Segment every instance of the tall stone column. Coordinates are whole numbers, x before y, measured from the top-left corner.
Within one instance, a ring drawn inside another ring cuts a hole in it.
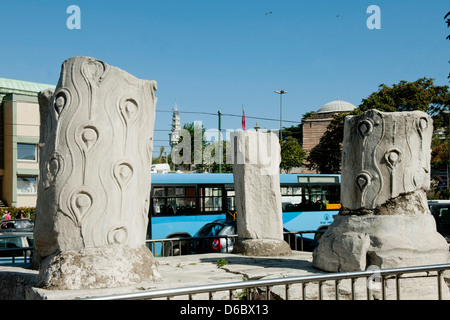
[[[74,57],[63,62],[59,81],[55,91],[47,90],[39,94],[41,118],[40,149],[40,175],[34,236],[36,248],[41,259],[38,286],[46,288],[67,289],[96,288],[122,286],[137,282],[153,280],[158,275],[152,253],[145,245],[148,216],[156,96],[156,82],[138,79],[124,71],[94,58],[84,57]]]
[[[326,232],[321,238],[319,246],[313,254],[313,264],[318,268],[333,272],[363,270],[371,265],[386,268],[447,263],[449,259],[448,245],[445,240],[436,230],[435,221],[428,208],[426,193],[430,184],[430,160],[433,125],[431,117],[422,111],[385,113],[374,110],[370,110],[359,116],[347,116],[345,120],[342,163],[341,190],[342,210]]]
[[[284,255],[291,253],[289,245],[283,239],[283,228],[281,198],[279,174],[279,166],[281,159],[278,137],[273,133],[257,131],[238,131],[231,134],[231,147],[234,153],[234,160],[233,171],[236,200],[238,241],[235,245],[234,252],[249,255],[261,256]]]

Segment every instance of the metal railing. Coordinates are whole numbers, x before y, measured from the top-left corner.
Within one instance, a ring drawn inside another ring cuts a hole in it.
[[[154,254],[158,252],[157,256],[162,257],[192,254],[218,252],[227,253],[231,253],[235,242],[238,236],[236,235],[216,235],[218,236],[196,237],[177,237],[171,238],[146,240],[146,243],[149,248]],[[303,251],[306,247],[305,241],[310,241],[309,245],[311,248],[311,243],[318,244],[318,241],[306,238],[302,235],[311,233],[316,234],[323,234],[325,231],[311,230],[305,231],[298,231],[284,232],[286,242],[289,244],[292,250]],[[224,243],[221,241],[222,248],[215,250],[205,247],[210,244],[206,240],[214,240],[216,239],[225,239]],[[161,244],[161,250],[155,248],[157,244]],[[192,243],[196,243],[195,248],[192,247]]]
[[[446,270],[450,270],[450,264],[441,264],[435,265],[375,270],[314,275],[309,275],[292,277],[225,283],[202,285],[189,287],[164,289],[97,297],[87,298],[94,300],[137,300],[158,299],[162,298],[169,299],[179,296],[184,296],[189,299],[195,299],[195,295],[206,293],[208,294],[208,299],[212,300],[215,293],[222,291],[228,291],[228,299],[231,300],[236,297],[235,292],[241,290],[237,297],[249,300],[255,297],[254,292],[259,288],[264,288],[262,298],[260,295],[256,298],[263,300],[269,300],[274,298],[273,291],[273,287],[278,286],[284,286],[284,297],[276,296],[280,299],[289,300],[292,296],[292,286],[296,284],[301,284],[302,299],[307,299],[305,292],[307,284],[317,283],[317,299],[324,300],[323,289],[323,284],[328,281],[334,281],[335,300],[339,300],[339,288],[342,281],[347,280],[351,281],[351,294],[350,296],[353,301],[356,297],[355,290],[355,281],[361,278],[366,279],[366,298],[370,301],[373,290],[369,284],[371,277],[379,277],[381,286],[381,299],[386,301],[386,280],[389,278],[395,279],[396,299],[400,301],[400,288],[403,275],[408,274],[426,272],[420,277],[436,277],[436,299],[441,300],[443,297],[442,273]]]
[[[206,240],[225,239],[224,243],[220,242],[224,245],[221,250],[217,249],[217,252],[227,253],[231,253],[237,235],[216,235],[218,236],[196,237],[179,237],[160,239],[156,239],[146,240],[146,243],[150,250],[156,255],[154,256],[163,257],[192,254],[207,253],[215,252],[211,248],[207,248],[207,243],[205,243]],[[155,254],[160,249],[156,249],[156,244],[161,243],[161,254]],[[198,242],[195,246],[195,248],[191,247],[193,243]]]
[[[30,263],[32,258],[32,253],[34,249],[33,247],[23,247],[21,248],[1,248],[0,251],[0,257],[5,258],[11,258],[12,263],[15,263],[15,259],[19,257],[23,257],[23,263],[27,263],[27,257]],[[28,256],[27,252],[30,252],[30,255]],[[22,254],[19,253],[21,252]],[[4,254],[6,253],[7,255]],[[18,253],[20,254],[15,254]]]

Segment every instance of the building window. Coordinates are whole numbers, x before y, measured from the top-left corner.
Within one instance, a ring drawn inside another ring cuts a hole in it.
[[[37,154],[36,149],[37,149],[35,144],[26,144],[18,143],[17,146],[17,160],[32,161],[37,161]]]
[[[36,194],[37,192],[37,177],[35,176],[18,176],[17,179],[17,193],[20,194]]]

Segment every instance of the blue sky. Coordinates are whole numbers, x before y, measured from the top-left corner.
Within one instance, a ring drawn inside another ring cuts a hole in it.
[[[80,55],[95,57],[143,79],[156,80],[158,84],[158,110],[171,110],[176,99],[180,112],[188,111],[241,114],[243,105],[247,118],[247,127],[253,127],[256,120],[261,127],[278,128],[280,122],[249,119],[249,116],[280,119],[279,96],[273,91],[282,89],[289,92],[283,96],[283,120],[299,121],[306,112],[318,110],[323,104],[338,98],[358,105],[382,83],[391,85],[401,80],[414,81],[421,77],[434,78],[437,85],[448,85],[450,42],[444,38],[450,33],[444,21],[444,16],[450,9],[447,0],[357,0],[332,1],[268,0],[165,0],[91,1],[79,0],[63,1],[0,0],[1,18],[0,77],[53,84],[58,82],[61,63],[68,58]],[[66,27],[67,7],[73,4],[81,8],[81,30],[70,30]],[[368,6],[373,4],[381,8],[381,30],[369,30],[366,25]],[[202,121],[206,128],[217,128],[217,116],[181,113],[181,122]],[[156,130],[170,130],[171,113],[157,112]],[[240,129],[241,118],[223,116],[221,128]],[[158,146],[167,144],[168,132],[155,131],[155,151],[159,150]],[[284,127],[295,124],[285,122]]]

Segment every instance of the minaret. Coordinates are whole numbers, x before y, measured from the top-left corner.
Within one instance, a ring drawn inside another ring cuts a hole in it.
[[[173,109],[172,124],[171,132],[169,135],[169,143],[172,149],[177,144],[178,144],[180,137],[180,133],[181,127],[179,114],[176,101],[175,99],[175,105]]]

